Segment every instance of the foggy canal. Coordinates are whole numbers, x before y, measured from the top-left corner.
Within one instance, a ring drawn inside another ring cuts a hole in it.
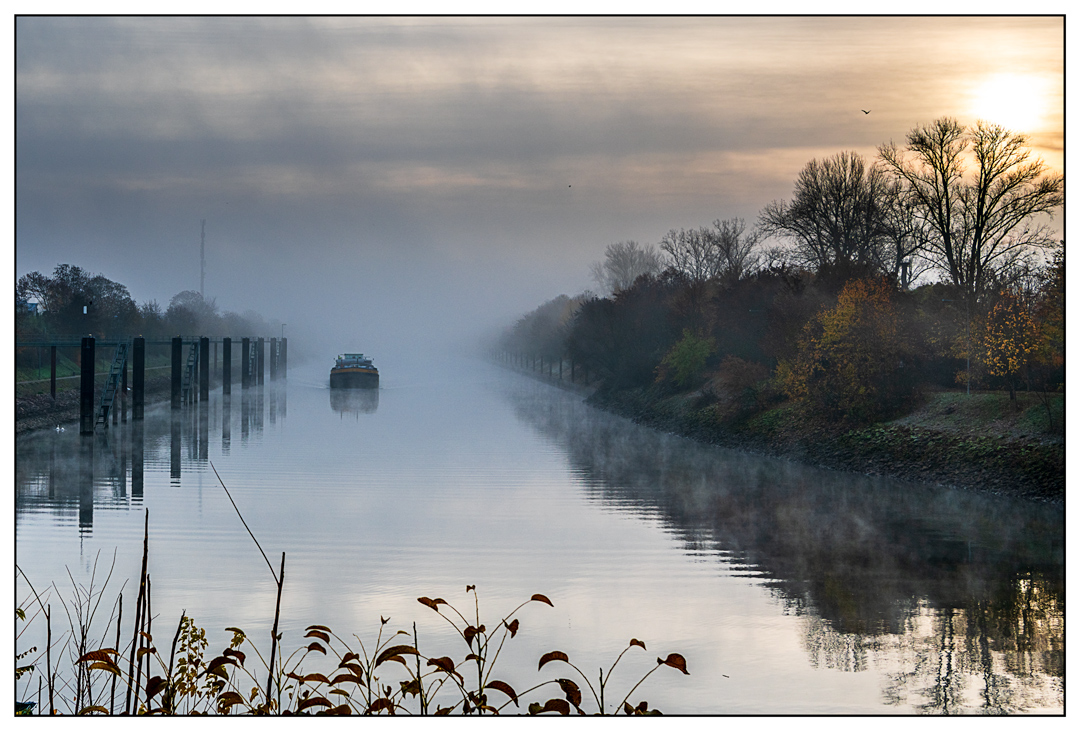
[[[122,424],[92,438],[80,438],[77,427],[22,435],[16,440],[16,546],[18,567],[55,608],[76,584],[101,586],[116,555],[104,605],[124,591],[125,621],[137,591],[145,510],[148,514],[154,624],[170,636],[182,610],[206,631],[212,653],[228,645],[228,626],[242,627],[260,649],[267,648],[276,592],[269,569],[215,477],[213,465],[269,557],[287,556],[281,618],[285,651],[305,645],[304,628],[317,623],[372,644],[384,617],[389,631],[417,629],[425,654],[464,656],[464,644],[418,597],[441,597],[469,614],[475,585],[481,615],[490,625],[536,592],[549,596],[555,607],[531,601],[519,614],[521,629],[499,657],[496,676],[520,690],[570,671],[554,662],[537,671],[538,657],[558,648],[587,673],[606,670],[633,637],[649,648],[631,648],[612,676],[607,694],[617,702],[660,657],[681,652],[690,675],[662,666],[633,695],[666,713],[979,713],[1064,711],[1064,516],[1060,508],[840,473],[710,447],[649,430],[584,405],[580,396],[488,363],[463,359],[383,368],[381,389],[347,398],[329,390],[322,365],[296,365],[283,383],[255,387],[224,402],[220,390],[173,421],[167,403],[148,407],[145,421]],[[18,649],[42,645],[40,621],[18,640]],[[15,598],[25,607],[30,590],[20,575]]]

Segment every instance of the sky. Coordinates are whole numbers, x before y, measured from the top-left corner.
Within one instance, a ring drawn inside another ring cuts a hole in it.
[[[851,149],[872,159],[879,144],[902,141],[912,127],[949,115],[968,125],[982,118],[1029,135],[1032,151],[1058,173],[1064,170],[1064,17],[419,17],[332,18],[20,17],[14,22],[14,277],[68,263],[123,283],[139,304],[200,288],[200,223],[205,220],[206,293],[222,310],[253,311],[289,326],[285,334],[337,350],[374,353],[410,344],[439,348],[509,324],[549,298],[595,288],[588,271],[610,243],[627,240],[656,245],[666,231],[741,216],[752,226],[766,203],[790,198],[795,178],[807,162]]]

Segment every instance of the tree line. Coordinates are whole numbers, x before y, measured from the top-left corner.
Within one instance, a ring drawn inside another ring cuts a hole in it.
[[[174,295],[164,310],[155,299],[137,305],[124,285],[70,264],[59,264],[50,275],[35,271],[18,278],[16,286],[16,339],[32,339],[51,336],[84,336],[89,334],[99,338],[115,338],[139,335],[152,339],[162,339],[180,335],[216,337],[268,332],[272,326],[260,314],[249,310],[242,314],[220,310],[214,298],[204,298],[198,291],[186,290]]]
[[[602,377],[604,389],[643,388],[660,395],[696,390],[717,400],[730,416],[747,415],[769,404],[791,399],[823,417],[865,422],[887,418],[911,407],[926,388],[977,387],[1055,391],[1064,389],[1064,241],[1056,239],[1047,221],[1064,203],[1064,180],[1031,155],[1026,136],[983,121],[966,128],[948,117],[910,130],[904,145],[882,144],[874,161],[850,151],[807,163],[796,178],[792,199],[766,204],[751,230],[741,218],[718,219],[710,226],[668,231],[656,246],[629,241],[610,244],[591,272],[601,292],[553,299],[523,317],[502,335],[501,348],[556,359],[569,357]]]

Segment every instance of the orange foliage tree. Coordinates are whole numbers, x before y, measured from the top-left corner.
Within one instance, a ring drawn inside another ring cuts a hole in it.
[[[790,398],[802,401],[825,416],[839,416],[853,422],[867,422],[885,418],[909,405],[916,395],[916,371],[907,338],[902,330],[893,300],[894,288],[887,279],[879,277],[850,281],[841,292],[836,307],[822,311],[806,325],[800,337],[797,355],[778,364],[777,375],[781,387]]]
[[[1009,385],[1011,400],[1016,400],[1016,378],[1027,366],[1040,345],[1040,335],[1038,326],[1032,319],[1021,301],[1012,293],[1002,291],[997,302],[988,314],[981,334],[982,358],[988,373],[993,376],[1003,377]]]

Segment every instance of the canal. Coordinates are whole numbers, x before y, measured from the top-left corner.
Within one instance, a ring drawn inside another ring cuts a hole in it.
[[[451,359],[383,368],[381,389],[347,398],[328,389],[327,366],[291,365],[287,382],[270,382],[223,400],[219,389],[174,420],[167,403],[147,407],[145,421],[121,424],[91,438],[80,438],[76,423],[16,439],[16,601],[29,608],[30,584],[52,607],[55,634],[76,586],[102,593],[104,618],[118,593],[124,594],[125,634],[135,605],[146,514],[155,634],[171,636],[183,611],[205,630],[212,654],[223,649],[239,626],[266,656],[276,593],[272,572],[230,502],[229,493],[274,567],[287,554],[280,627],[286,652],[307,645],[305,627],[324,624],[350,643],[372,647],[385,617],[385,632],[416,629],[425,655],[461,658],[469,651],[445,621],[416,599],[441,597],[468,615],[495,627],[500,617],[539,592],[555,606],[532,601],[517,614],[521,628],[500,655],[495,675],[520,692],[548,678],[582,679],[560,661],[536,668],[542,654],[559,649],[595,684],[633,637],[649,648],[630,647],[608,682],[608,711],[663,657],[680,652],[690,675],[662,666],[630,697],[669,714],[1063,713],[1064,700],[1064,511],[1058,507],[824,470],[703,445],[652,431],[584,405],[581,396],[482,361]],[[43,621],[37,616],[17,639],[17,650],[44,646]],[[38,682],[33,674],[18,684],[19,698],[35,700]],[[548,686],[522,703],[562,695]],[[585,711],[596,711],[586,687]]]

